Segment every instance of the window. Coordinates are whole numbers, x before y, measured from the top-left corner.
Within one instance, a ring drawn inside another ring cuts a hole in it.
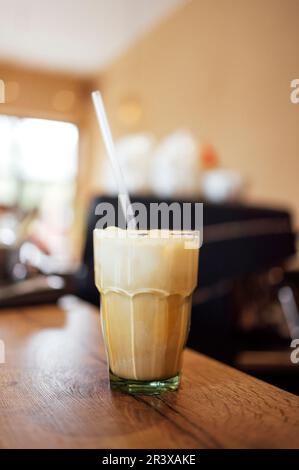
[[[1,115],[0,120],[0,206],[19,208],[25,212],[35,209],[38,214],[37,233],[47,244],[51,252],[55,253],[62,252],[67,246],[66,236],[72,222],[78,155],[78,128],[71,123],[40,119],[24,118]]]

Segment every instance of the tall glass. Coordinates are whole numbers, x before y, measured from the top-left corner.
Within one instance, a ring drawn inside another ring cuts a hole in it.
[[[176,390],[179,386],[183,351],[189,331],[192,293],[196,286],[197,282],[199,243],[199,232],[192,231],[124,230],[113,228],[94,230],[95,278],[97,287],[101,295],[101,311],[102,327],[109,365],[111,387],[125,392],[154,394],[169,390]]]

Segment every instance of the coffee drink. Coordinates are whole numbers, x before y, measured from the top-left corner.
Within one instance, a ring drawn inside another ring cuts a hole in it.
[[[136,385],[140,382],[154,382],[158,383],[176,378],[176,389],[178,384],[183,351],[189,330],[192,293],[197,283],[199,232],[124,230],[114,228],[94,230],[95,268],[96,285],[101,294],[102,327],[110,369],[112,376]]]

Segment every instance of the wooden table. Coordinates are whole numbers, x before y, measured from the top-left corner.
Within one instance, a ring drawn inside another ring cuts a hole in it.
[[[6,363],[0,365],[0,447],[10,448],[232,448],[299,447],[299,398],[190,350],[185,350],[183,382],[179,392],[174,392],[158,397],[132,396],[109,391],[107,368],[100,327],[99,314],[86,304],[70,298],[64,300],[64,308],[48,306],[0,310],[0,338],[6,342]]]

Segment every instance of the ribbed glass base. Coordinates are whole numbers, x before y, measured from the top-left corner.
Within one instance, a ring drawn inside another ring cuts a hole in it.
[[[123,379],[117,376],[110,371],[109,373],[110,383],[111,389],[121,391],[126,393],[137,394],[154,395],[169,391],[175,391],[179,388],[180,382],[180,374],[168,379],[163,379],[148,381],[139,381],[128,379]]]

